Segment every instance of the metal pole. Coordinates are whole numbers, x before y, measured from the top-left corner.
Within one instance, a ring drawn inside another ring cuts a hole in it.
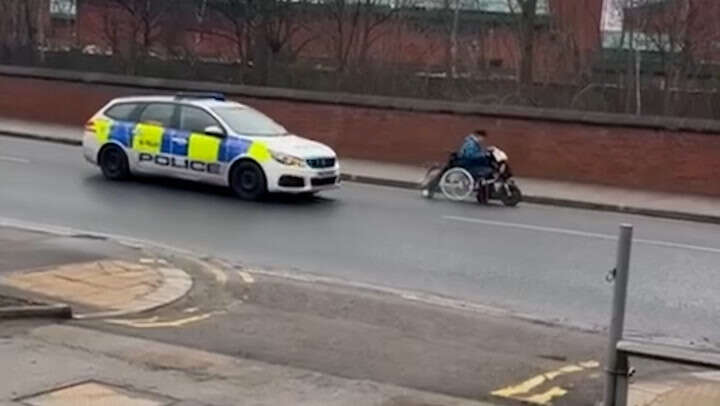
[[[625,353],[617,352],[617,362],[616,367],[618,372],[615,376],[615,406],[626,406],[627,402],[629,377],[629,369],[628,358]]]
[[[621,224],[618,243],[616,265],[614,272],[614,288],[612,308],[612,315],[609,330],[608,357],[607,355],[606,376],[604,406],[624,406],[623,394],[619,392],[617,377],[623,374],[627,377],[627,359],[618,355],[617,348],[617,343],[621,340],[623,335],[627,290],[629,266],[633,228],[627,224]],[[620,399],[621,403],[615,401]]]

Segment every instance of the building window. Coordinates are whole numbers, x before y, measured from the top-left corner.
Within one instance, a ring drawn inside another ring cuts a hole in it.
[[[50,0],[49,4],[50,10],[50,17],[54,19],[67,19],[72,20],[76,18],[77,12],[77,5],[76,0]]]

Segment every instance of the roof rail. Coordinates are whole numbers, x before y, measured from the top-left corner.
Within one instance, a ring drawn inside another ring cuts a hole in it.
[[[213,92],[179,92],[175,94],[175,99],[213,99],[219,101],[226,101],[226,97],[223,93]]]

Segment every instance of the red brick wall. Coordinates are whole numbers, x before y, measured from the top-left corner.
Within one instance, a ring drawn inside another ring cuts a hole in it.
[[[456,148],[462,137],[471,129],[484,128],[489,131],[491,142],[507,151],[517,175],[688,193],[700,193],[720,196],[720,134],[702,134],[529,120],[497,118],[492,116],[415,112],[244,97],[239,99],[267,113],[297,133],[327,143],[337,149],[341,156],[413,164],[445,159],[445,150]],[[138,89],[56,81],[0,76],[0,116],[76,125],[80,125],[103,104],[113,97],[139,93]]]
[[[551,0],[552,34],[545,32],[537,37],[535,72],[536,80],[565,82],[574,79],[572,75],[580,72],[600,43],[600,13],[602,0]],[[366,56],[375,63],[393,63],[412,66],[417,70],[437,70],[445,67],[448,56],[448,34],[443,24],[418,23],[407,20],[397,21],[391,19],[375,29],[372,35],[375,39]],[[73,26],[65,21],[55,21],[46,29],[49,42],[59,47],[73,45],[80,48],[92,45],[107,51],[112,50],[113,35],[118,47],[114,51],[126,56],[129,52],[133,36],[138,36],[139,21],[117,6],[86,2],[79,2],[77,20]],[[151,49],[161,55],[166,54],[168,45],[180,46],[200,56],[230,60],[239,58],[235,41],[221,36],[197,33],[215,30],[232,37],[233,29],[226,20],[210,14],[203,23],[197,23],[194,15],[179,14],[161,19],[153,31]],[[475,31],[482,28],[485,32],[482,36],[477,32],[461,32],[458,39],[458,64],[460,72],[477,70],[480,60],[501,61],[502,69],[510,71],[516,69],[520,55],[514,28],[500,25],[492,28],[488,26],[477,26]],[[300,59],[314,60],[318,59],[333,63],[335,42],[330,34],[337,30],[332,20],[317,18],[313,21],[302,23],[303,28],[292,37],[292,49],[305,44],[299,55]],[[355,39],[350,54],[351,63],[356,62],[362,41]],[[349,31],[348,21],[343,30]],[[315,38],[306,44],[309,38]]]

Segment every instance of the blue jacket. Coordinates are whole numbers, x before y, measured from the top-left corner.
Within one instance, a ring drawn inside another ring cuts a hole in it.
[[[458,157],[463,160],[482,160],[487,161],[487,157],[488,153],[487,149],[476,141],[472,136],[467,136],[464,140],[459,152]]]
[[[467,136],[464,140],[462,145],[458,154],[459,164],[472,173],[476,177],[485,177],[489,175],[491,171],[491,166],[489,158],[489,151],[484,146],[479,143],[471,136]]]

